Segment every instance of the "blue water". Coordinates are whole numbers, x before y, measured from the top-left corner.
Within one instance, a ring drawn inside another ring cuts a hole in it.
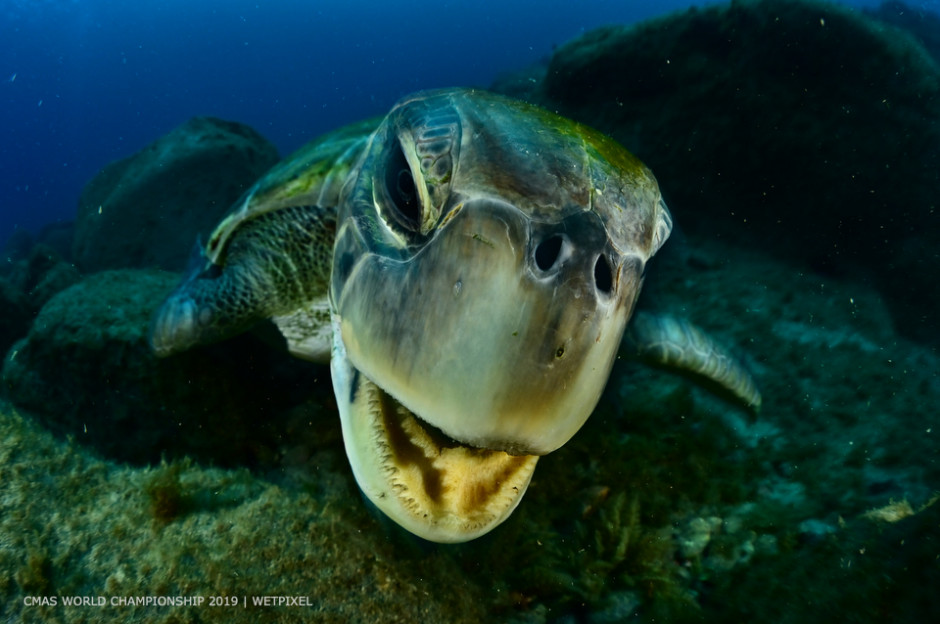
[[[17,227],[37,232],[44,223],[72,220],[83,185],[107,162],[129,155],[194,115],[212,115],[249,124],[275,143],[282,156],[327,129],[386,110],[398,97],[418,89],[457,85],[487,86],[503,71],[519,69],[550,54],[553,47],[601,24],[633,22],[697,4],[681,0],[612,1],[506,0],[479,3],[354,0],[309,1],[215,0],[3,0],[0,7],[0,246]],[[852,0],[853,6],[876,6],[875,0]]]

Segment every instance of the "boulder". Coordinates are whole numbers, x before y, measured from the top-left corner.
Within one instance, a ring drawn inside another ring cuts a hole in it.
[[[0,276],[0,308],[3,312],[0,316],[0,353],[4,353],[18,339],[26,335],[29,328],[30,318],[28,302],[22,290],[5,277]]]
[[[44,225],[37,236],[37,242],[48,246],[55,250],[61,258],[69,262],[73,261],[71,255],[74,241],[75,221],[59,221]]]
[[[72,436],[105,456],[139,464],[187,454],[221,464],[237,463],[250,465],[279,439],[286,427],[277,418],[307,396],[318,367],[293,359],[248,335],[212,347],[195,349],[167,359],[155,358],[147,341],[151,313],[178,281],[178,275],[160,271],[123,270],[98,273],[54,296],[41,310],[26,338],[11,347],[2,369],[2,384],[11,402],[32,412],[53,431]]]
[[[70,263],[63,260],[56,250],[41,242],[37,242],[24,249],[16,260],[7,257],[6,272],[0,278],[0,306],[3,310],[0,320],[0,353],[5,353],[14,341],[25,336],[29,329],[30,324],[38,312],[53,295],[79,281],[80,276],[76,268]]]
[[[0,274],[7,274],[16,261],[25,259],[28,255],[30,250],[35,243],[33,235],[28,230],[21,228],[16,228],[4,244],[2,251],[2,258],[0,258]]]
[[[905,29],[920,41],[936,61],[940,62],[940,16],[923,8],[915,7],[895,0],[884,1],[876,8],[866,8],[865,13],[883,22]]]
[[[207,117],[198,117],[190,120],[134,155],[105,166],[84,189],[79,202],[73,247],[73,259],[83,272],[93,272],[111,268],[160,268],[182,272],[198,235],[205,240],[241,193],[278,160],[277,149],[255,131],[244,125]]]
[[[560,47],[552,57],[544,82],[531,92],[529,99],[608,133],[645,161],[657,176],[678,226],[776,253],[799,265],[832,275],[852,271],[866,273],[888,294],[895,319],[908,335],[937,339],[928,320],[940,306],[935,250],[940,247],[936,194],[940,183],[940,70],[921,44],[910,34],[834,4],[765,0],[700,8],[632,26],[611,26],[592,31]]]

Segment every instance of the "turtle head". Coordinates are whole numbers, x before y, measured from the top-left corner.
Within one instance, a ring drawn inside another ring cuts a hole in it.
[[[559,448],[577,432],[595,407],[608,378],[625,327],[639,293],[646,263],[670,234],[671,221],[651,172],[614,141],[581,125],[526,104],[478,91],[450,90],[418,94],[400,102],[379,126],[343,191],[338,216],[330,295],[334,327],[333,373],[349,457],[360,486],[375,504],[410,531],[434,541],[464,541],[486,532],[508,516],[525,491],[537,457]]]

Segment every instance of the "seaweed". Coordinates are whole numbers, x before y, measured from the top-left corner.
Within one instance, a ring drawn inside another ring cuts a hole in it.
[[[144,487],[145,493],[149,499],[151,512],[156,522],[160,524],[167,524],[192,510],[194,505],[193,495],[182,484],[180,479],[181,471],[190,469],[191,463],[189,459],[169,462],[163,461],[150,477]]]

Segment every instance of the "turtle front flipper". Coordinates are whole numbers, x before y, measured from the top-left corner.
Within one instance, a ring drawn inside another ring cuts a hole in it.
[[[299,355],[322,360],[329,354],[329,317],[325,307],[335,226],[334,211],[313,206],[294,206],[263,213],[240,226],[228,243],[224,254],[212,261],[201,251],[183,281],[158,309],[152,321],[150,340],[154,353],[162,357],[183,351],[197,345],[220,341],[244,331],[263,319],[271,317],[289,319],[286,323],[296,326],[299,318],[305,317],[309,326],[323,325],[327,332],[322,346],[304,343],[285,332],[293,351]]]
[[[761,404],[761,395],[751,374],[730,352],[700,329],[686,320],[666,315],[637,312],[628,327],[621,346],[620,354],[626,357],[636,357],[649,364],[692,375],[719,390],[727,393],[754,411],[759,411]]]

